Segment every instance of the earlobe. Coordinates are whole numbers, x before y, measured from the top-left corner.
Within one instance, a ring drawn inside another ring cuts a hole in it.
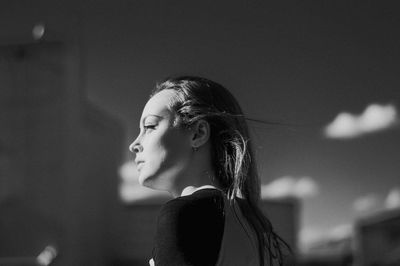
[[[192,128],[193,132],[192,141],[192,146],[194,149],[198,149],[199,148],[207,142],[210,136],[210,127],[208,122],[204,120],[200,120],[196,122],[196,124]]]

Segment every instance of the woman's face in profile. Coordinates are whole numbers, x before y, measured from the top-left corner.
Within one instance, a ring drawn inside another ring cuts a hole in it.
[[[170,191],[179,181],[179,177],[184,176],[186,170],[191,156],[192,150],[190,140],[190,131],[174,125],[175,114],[167,108],[176,92],[169,90],[164,90],[153,96],[147,103],[144,108],[140,121],[140,134],[130,146],[130,150],[136,154],[135,162],[139,173],[139,183],[145,186],[156,189]]]

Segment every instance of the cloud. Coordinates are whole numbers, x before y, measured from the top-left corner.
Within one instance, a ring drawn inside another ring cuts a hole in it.
[[[379,199],[377,195],[373,194],[368,194],[355,199],[353,203],[353,207],[355,211],[360,212],[369,212],[375,210],[379,207]]]
[[[386,198],[385,203],[385,207],[388,209],[400,208],[400,189],[398,188],[394,188],[390,190]]]
[[[321,228],[307,227],[300,230],[299,237],[300,250],[305,253],[307,253],[313,249],[320,247],[320,248],[326,246],[326,243],[333,241],[339,241],[347,239],[353,235],[354,231],[354,226],[351,224],[340,224],[331,228]]]
[[[308,250],[312,245],[324,239],[325,235],[325,231],[321,229],[316,229],[311,227],[308,227],[301,229],[299,233],[299,239],[300,249],[304,252]]]
[[[141,186],[138,181],[138,172],[136,166],[133,162],[125,162],[119,169],[120,182],[119,191],[119,195],[121,200],[125,203],[145,202],[148,203],[161,203],[170,198],[171,196],[166,192],[157,191],[152,189]]]
[[[353,205],[354,210],[362,214],[371,214],[384,209],[384,208],[389,209],[400,208],[400,188],[394,186],[388,193],[384,202],[382,195],[372,193],[367,195],[362,196],[354,200]]]
[[[319,191],[319,187],[317,183],[310,177],[294,177],[286,176],[277,179],[268,184],[262,185],[261,190],[261,195],[263,199],[270,198],[295,197],[300,198],[308,198],[317,195]]]
[[[121,179],[124,182],[134,184],[132,183],[138,184],[138,176],[139,174],[136,167],[135,163],[131,162],[126,162],[121,166],[120,167],[118,172]]]
[[[342,139],[358,137],[365,134],[379,131],[387,129],[392,127],[397,124],[399,120],[397,112],[395,106],[389,104],[385,105],[373,104],[369,104],[362,114],[356,115],[344,112],[338,114],[336,118],[330,124],[325,127],[324,131],[324,135],[329,138],[337,138]]]
[[[331,240],[338,240],[345,239],[351,236],[353,236],[352,235],[354,231],[354,226],[351,224],[341,224],[331,229],[328,234],[328,238]]]

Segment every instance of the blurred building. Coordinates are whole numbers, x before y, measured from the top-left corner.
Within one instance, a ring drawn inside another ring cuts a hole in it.
[[[58,254],[52,265],[69,266],[106,265],[112,221],[118,205],[117,188],[117,167],[120,163],[123,137],[121,125],[111,117],[87,102],[83,89],[82,79],[83,71],[79,42],[70,39],[57,38],[53,40],[1,43],[0,50],[0,224],[0,265],[23,265],[14,263],[31,259],[32,263],[37,255],[47,246]]]
[[[356,225],[356,245],[355,260],[357,266],[396,266],[400,265],[400,208],[395,209],[386,210],[365,218],[359,220]]]
[[[274,229],[283,240],[290,246],[294,253],[297,253],[298,249],[297,247],[299,227],[300,215],[299,200],[290,196],[285,198],[269,199],[263,199],[261,202],[261,207],[263,212],[270,220]]]
[[[366,217],[360,218],[356,221],[354,228],[354,233],[348,235],[344,237],[337,237],[333,235],[314,244],[307,253],[300,256],[298,265],[302,266],[311,266],[315,265],[322,266],[388,266],[396,266],[400,265],[400,208],[383,210]]]

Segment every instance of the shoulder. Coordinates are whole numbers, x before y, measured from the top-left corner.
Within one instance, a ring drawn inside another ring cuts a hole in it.
[[[162,227],[165,226],[181,225],[180,229],[185,229],[182,225],[190,224],[195,225],[201,222],[198,218],[204,221],[210,220],[214,221],[223,219],[224,205],[224,196],[219,190],[213,189],[204,189],[195,192],[191,195],[179,197],[169,201],[161,208],[158,219],[158,225]]]
[[[160,215],[166,215],[177,214],[181,215],[187,212],[204,212],[223,211],[223,206],[224,201],[222,192],[218,190],[214,189],[203,189],[197,191],[190,195],[179,197],[175,199],[168,201],[161,209]]]
[[[176,198],[166,203],[162,208],[159,215],[155,239],[155,252],[156,264],[167,265],[182,265],[177,262],[184,261],[191,265],[215,265],[218,255],[221,241],[224,229],[224,196],[220,191],[213,189],[205,189],[197,191],[190,195]]]

